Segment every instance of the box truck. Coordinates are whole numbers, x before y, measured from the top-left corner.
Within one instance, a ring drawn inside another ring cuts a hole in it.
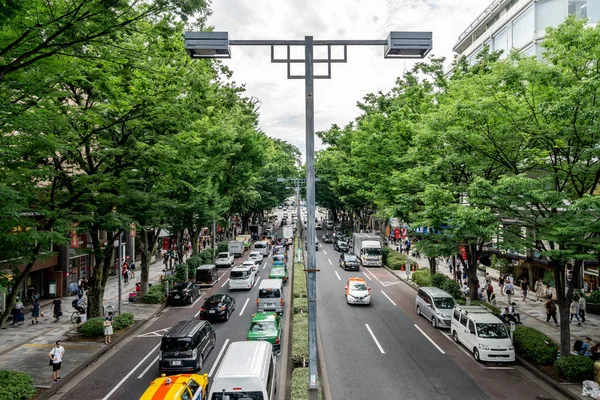
[[[353,253],[359,257],[362,266],[371,267],[382,267],[382,252],[381,239],[379,236],[361,233],[353,233]]]

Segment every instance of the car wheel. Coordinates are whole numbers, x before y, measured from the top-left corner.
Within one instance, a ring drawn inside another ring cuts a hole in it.
[[[456,331],[453,331],[453,338],[456,343],[459,343],[458,335],[457,335]]]
[[[417,315],[421,316],[422,315],[421,313],[420,306],[417,305],[416,307],[416,311]]]
[[[480,362],[481,361],[479,352],[477,348],[475,348],[473,349],[473,353],[474,359],[478,362]]]
[[[432,316],[431,321],[433,328],[436,329],[437,327],[437,323],[435,317]]]

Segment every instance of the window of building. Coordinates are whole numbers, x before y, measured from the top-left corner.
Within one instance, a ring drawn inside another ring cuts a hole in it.
[[[512,47],[521,48],[525,45],[533,40],[534,36],[535,27],[534,10],[532,6],[528,10],[523,13],[516,19],[514,21],[512,25],[513,32],[512,36],[513,40]]]
[[[600,0],[587,0],[587,19],[588,17],[590,23],[596,24],[600,22]]]
[[[508,51],[508,31],[505,27],[504,29],[500,31],[494,36],[493,41],[493,51],[503,51],[503,57],[505,57]]]
[[[574,15],[581,18],[587,18],[587,6],[588,0],[568,0],[568,11],[569,15]]]

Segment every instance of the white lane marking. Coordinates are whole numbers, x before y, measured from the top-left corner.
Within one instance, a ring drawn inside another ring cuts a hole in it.
[[[370,282],[371,281],[373,280],[369,277],[370,276],[365,273],[365,272],[364,266],[362,271],[363,273],[367,278],[367,280],[368,278]]]
[[[445,352],[429,337],[418,325],[414,324],[415,328],[421,332],[423,336],[425,336],[439,351],[443,354],[445,354]]]
[[[381,285],[386,286],[378,277],[369,270],[366,268],[364,268],[363,271],[369,272],[369,274],[373,276]]]
[[[267,262],[265,262],[262,268],[263,269],[265,269],[267,265]]]
[[[340,280],[341,282],[341,277],[339,275],[337,271],[334,271],[339,281]]]
[[[228,279],[220,286],[223,287],[229,282],[229,279]]]
[[[327,255],[326,251],[325,250],[321,250],[323,251],[323,254]]]
[[[231,339],[226,339],[210,371],[209,372],[208,377],[212,377],[212,375],[215,370],[215,369],[219,363],[220,360],[230,340]]]
[[[366,327],[376,344],[382,354],[385,354],[385,352],[377,339],[371,329],[368,324],[365,324]]]
[[[111,395],[115,393],[118,389],[136,370],[160,347],[161,343],[158,343],[138,364],[134,366],[126,376],[113,387],[113,389],[101,400],[106,400],[110,398]]]
[[[247,298],[241,311],[239,315],[242,316],[243,313],[249,301],[249,298]]]
[[[333,265],[330,259],[328,257],[328,263],[329,261],[330,265]]]
[[[385,292],[381,291],[382,294],[395,306],[396,306],[396,304]]]
[[[445,337],[452,343],[458,347],[465,355],[471,359],[473,359],[471,354],[467,351],[465,349],[462,345],[463,344],[455,342],[453,338],[452,339],[451,334],[442,333],[444,337]],[[475,362],[476,365],[483,369],[485,369],[485,368],[481,363]]]
[[[153,365],[154,367],[156,363],[159,359],[159,356],[156,356],[154,360],[152,360],[146,368],[141,373],[137,378],[137,379],[141,379],[148,371]]]
[[[258,277],[258,278],[253,286],[256,287],[258,284],[261,278],[262,277]]]
[[[193,308],[196,304],[204,295],[204,293],[202,293],[191,305],[185,307],[188,308]]]

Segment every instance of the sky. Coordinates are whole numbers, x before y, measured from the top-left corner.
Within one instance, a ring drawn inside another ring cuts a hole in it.
[[[264,39],[269,40],[299,40],[310,34],[317,40],[362,39],[386,39],[390,31],[433,31],[433,56],[446,57],[448,65],[453,57],[452,48],[468,25],[490,4],[492,0],[323,0],[319,1],[301,0],[212,0],[212,13],[207,22],[218,31],[228,31],[230,40]],[[287,78],[286,64],[271,64],[269,47],[253,47],[232,46],[232,58],[223,61],[233,72],[232,81],[246,86],[246,96],[259,100],[259,121],[261,129],[270,137],[279,138],[297,146],[305,154],[305,93],[304,80]],[[333,124],[344,126],[360,115],[357,105],[368,93],[389,92],[398,78],[418,60],[383,59],[383,47],[348,47],[348,62],[332,65],[332,79],[315,80],[314,96],[315,112],[315,131],[326,130]],[[292,47],[292,58],[304,58],[304,47]],[[326,57],[326,48],[315,48],[315,58]],[[304,64],[292,66],[292,73],[303,74]],[[326,73],[326,64],[315,66],[315,74]],[[332,49],[333,58],[343,56],[342,47]],[[275,50],[276,57],[284,56],[286,49],[282,47]],[[318,136],[315,140],[315,150],[322,149]]]

